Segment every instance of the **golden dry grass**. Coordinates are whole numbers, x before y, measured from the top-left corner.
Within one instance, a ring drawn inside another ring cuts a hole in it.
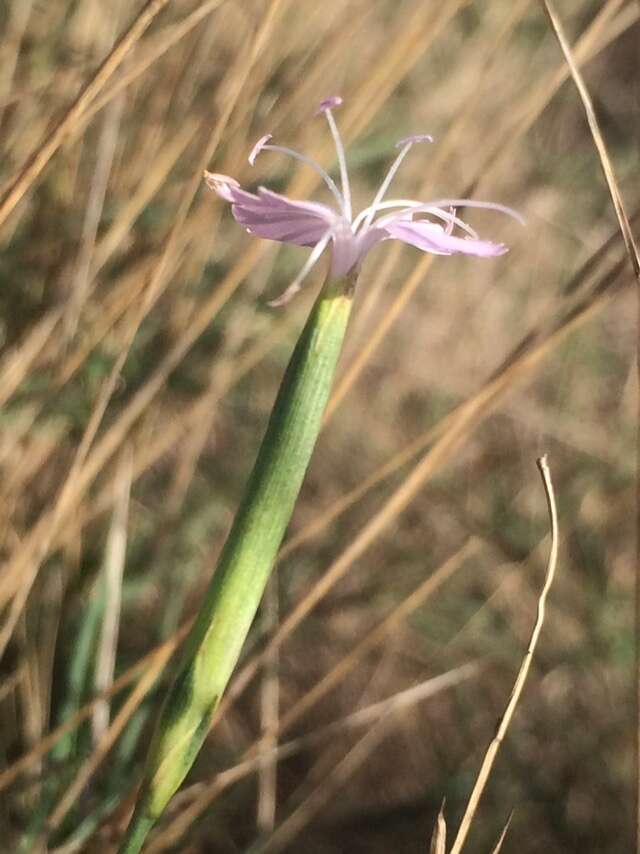
[[[631,850],[634,831],[633,602],[636,390],[633,274],[571,73],[539,4],[331,0],[320,5],[282,0],[45,4],[16,0],[3,9],[0,54],[0,343],[0,607],[3,838],[11,851],[113,852],[132,803],[149,726],[167,680],[166,666],[205,587],[251,464],[280,376],[321,273],[285,311],[265,308],[297,271],[305,253],[250,239],[200,182],[204,167],[303,196],[323,197],[314,174],[266,153],[251,170],[245,159],[255,139],[267,131],[333,168],[331,139],[313,109],[321,98],[339,91],[345,102],[337,117],[348,143],[357,199],[369,199],[399,137],[432,131],[437,144],[413,151],[396,180],[399,193],[428,198],[466,194],[510,204],[525,214],[527,229],[489,214],[468,215],[484,235],[510,244],[510,254],[493,262],[425,257],[405,247],[383,244],[370,255],[362,275],[346,350],[324,430],[283,552],[265,620],[259,621],[199,763],[151,840],[148,851],[425,851],[444,795],[451,839],[526,648],[549,545],[545,510],[534,459],[548,450],[561,517],[561,560],[537,660],[471,830],[473,850],[490,851],[516,807],[502,850],[584,852]],[[556,4],[588,87],[633,229],[638,223],[636,75],[640,9],[633,0]],[[375,708],[362,725],[348,725],[351,714]],[[404,693],[450,673],[437,689]]]

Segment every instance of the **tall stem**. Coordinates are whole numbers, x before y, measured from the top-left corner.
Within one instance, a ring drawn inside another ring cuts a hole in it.
[[[313,308],[288,365],[249,482],[204,601],[187,640],[175,680],[163,705],[149,749],[140,795],[119,854],[137,854],[152,827],[183,780],[194,761],[209,730],[212,718],[235,666],[259,604],[296,501],[318,435],[350,314],[354,281],[350,276],[327,282]]]

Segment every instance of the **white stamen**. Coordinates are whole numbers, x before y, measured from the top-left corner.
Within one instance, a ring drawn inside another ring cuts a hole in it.
[[[278,307],[283,305],[290,301],[293,296],[301,290],[301,283],[306,277],[318,261],[332,236],[332,231],[330,228],[315,246],[305,263],[294,280],[279,297],[266,303],[271,307]]]
[[[336,95],[337,96],[331,96],[321,101],[314,115],[317,116],[328,109],[332,109],[342,105],[343,101],[340,96]]]
[[[432,205],[409,199],[398,199],[380,203],[375,207],[376,212],[396,208],[404,209],[393,214],[382,217],[368,227],[382,226],[387,222],[405,213],[428,213],[446,222],[459,227],[475,239],[479,239],[477,233],[466,223],[454,214]],[[373,206],[369,206],[359,213],[353,222],[354,231],[357,231],[360,223],[369,213]]]
[[[445,230],[446,235],[450,235],[453,233],[455,214],[455,208],[450,208],[449,211],[451,215],[451,218]]]
[[[423,203],[419,201],[408,199],[400,199],[396,200],[390,200],[386,202],[382,202],[376,205],[376,210],[390,209],[395,207],[404,208],[409,208],[421,206]],[[352,225],[354,232],[358,230],[360,223],[366,218],[374,205],[370,205],[362,210],[353,220]]]
[[[400,143],[404,142],[403,147],[389,169],[376,195],[372,204],[367,210],[368,212],[364,222],[363,229],[366,231],[369,227],[391,182],[403,160],[415,142],[428,140],[431,141],[431,137],[411,137]]]
[[[290,148],[277,145],[263,144],[260,150],[270,150],[285,154],[306,164],[316,171],[324,181],[336,199],[341,210],[346,217],[347,211],[345,200],[339,190],[332,178],[328,174],[316,161]]]
[[[405,210],[400,210],[394,214],[382,217],[374,223],[374,227],[383,227],[385,223],[394,219],[399,218],[405,213],[411,213],[412,215],[418,213],[425,213],[436,217],[451,226],[456,225],[467,234],[474,239],[480,239],[476,231],[464,221],[455,215],[454,210],[448,211],[436,206],[421,204],[419,205],[410,207]]]
[[[253,166],[258,155],[265,146],[266,143],[272,138],[272,134],[269,133],[262,136],[256,143],[252,149],[248,157],[248,161],[251,166]]]
[[[496,203],[477,201],[466,199],[443,199],[430,202],[430,205],[436,207],[444,207],[448,206],[455,207],[464,207],[495,210],[501,212],[513,218],[523,226],[526,224],[524,218],[515,210],[503,205]]]
[[[415,134],[408,137],[402,139],[396,142],[395,147],[397,148],[401,148],[408,144],[413,144],[427,141],[433,143],[433,137],[429,134]]]
[[[335,143],[339,166],[341,179],[342,191],[344,199],[344,212],[346,217],[350,222],[352,214],[350,186],[346,163],[346,159],[342,140],[330,108],[326,107],[323,110],[326,117]]]

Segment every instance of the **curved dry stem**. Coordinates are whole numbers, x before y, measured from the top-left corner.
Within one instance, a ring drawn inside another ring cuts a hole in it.
[[[551,545],[545,580],[538,602],[537,614],[528,647],[495,736],[487,750],[458,831],[449,854],[460,854],[467,836],[496,757],[508,729],[526,681],[544,622],[546,601],[555,576],[558,556],[559,540],[557,513],[553,485],[546,455],[538,459],[537,463],[543,482],[548,509],[551,533]]]

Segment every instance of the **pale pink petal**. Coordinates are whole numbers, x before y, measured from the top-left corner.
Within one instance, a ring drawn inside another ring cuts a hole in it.
[[[504,244],[498,244],[488,241],[457,237],[446,233],[441,226],[425,221],[410,221],[403,219],[398,219],[385,224],[384,229],[391,238],[397,239],[430,253],[446,255],[457,254],[463,254],[481,257],[493,257],[501,255],[509,251]]]
[[[207,183],[219,196],[232,205],[232,213],[235,219],[254,235],[268,239],[304,246],[315,246],[332,226],[337,218],[335,212],[327,206],[316,202],[296,201],[264,188],[259,188],[256,195],[243,190],[237,181],[226,176],[206,173]]]

